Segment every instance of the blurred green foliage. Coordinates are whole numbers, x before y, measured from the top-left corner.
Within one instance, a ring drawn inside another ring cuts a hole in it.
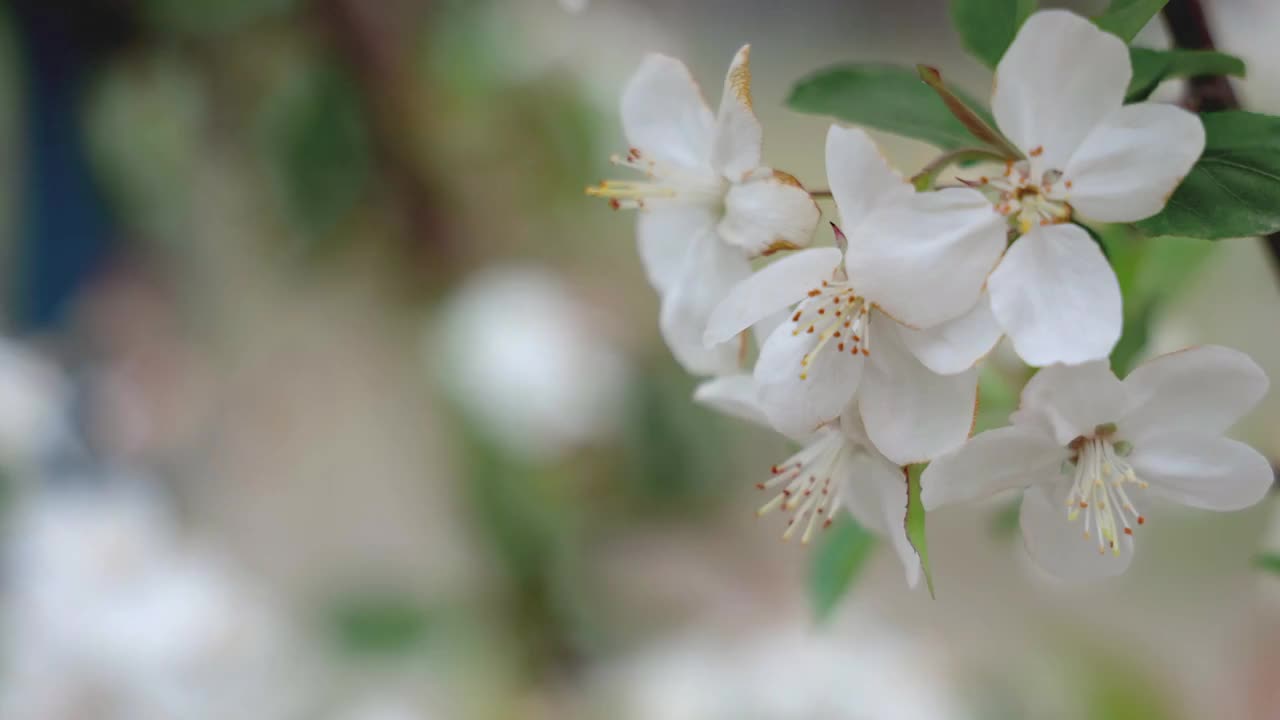
[[[1093,649],[1077,660],[1079,681],[1088,717],[1092,720],[1170,720],[1181,716],[1169,699],[1169,694],[1144,673],[1140,664],[1136,665],[1128,658],[1114,657],[1099,649]]]
[[[349,218],[366,193],[371,174],[371,153],[367,129],[356,88],[348,72],[334,62],[315,62],[296,67],[283,88],[269,99],[262,118],[261,147],[277,179],[287,216],[302,232],[312,252],[321,252],[331,243],[343,221]]]
[[[1212,252],[1213,245],[1203,240],[1174,237],[1144,238],[1127,226],[1112,225],[1103,227],[1095,233],[1104,248],[1118,279],[1124,300],[1124,331],[1111,357],[1113,368],[1121,378],[1131,370],[1147,347],[1153,327],[1166,303],[1187,286]]]
[[[697,509],[730,491],[751,488],[756,478],[730,478],[733,467],[722,460],[732,456],[726,435],[726,419],[711,411],[696,405],[691,400],[696,381],[670,362],[662,362],[639,373],[628,388],[623,439],[622,477],[632,499],[656,508],[672,509]]]
[[[863,568],[877,542],[876,536],[864,529],[847,514],[843,514],[827,530],[819,535],[819,546],[813,554],[812,565],[810,573],[810,594],[816,619],[821,622],[827,619]]]
[[[343,597],[330,608],[330,625],[333,629],[333,635],[341,653],[365,656],[401,655],[422,650],[429,639],[433,627],[430,612],[407,595],[393,593],[365,594]]]
[[[1021,382],[1016,382],[1003,371],[991,363],[986,363],[982,368],[979,375],[978,396],[978,406],[976,415],[974,433],[1007,426],[1010,414],[1018,407]]]
[[[597,594],[589,588],[582,561],[584,524],[582,514],[589,509],[576,495],[581,489],[565,466],[539,464],[517,456],[493,441],[480,426],[463,418],[457,424],[465,454],[465,487],[469,490],[475,527],[484,528],[484,537],[501,564],[500,573],[505,576],[504,610],[523,654],[525,668],[534,673],[571,662],[600,636],[590,623],[591,600]]]
[[[195,193],[193,178],[201,162],[209,106],[197,71],[181,57],[163,52],[112,65],[98,77],[90,97],[87,128],[91,156],[104,188],[125,227],[151,241],[170,244],[170,249],[179,249],[188,236]]]
[[[1258,555],[1255,559],[1255,565],[1259,568],[1267,572],[1274,574],[1280,574],[1280,553],[1270,552],[1266,552]]]
[[[156,26],[169,31],[196,34],[217,34],[232,31],[252,22],[285,15],[299,5],[298,0],[143,0],[141,6],[145,14]]]

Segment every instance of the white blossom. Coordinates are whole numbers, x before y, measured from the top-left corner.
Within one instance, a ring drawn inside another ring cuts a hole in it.
[[[722,638],[710,631],[684,632],[676,639],[666,639],[615,665],[602,679],[612,716],[622,720],[867,720],[959,720],[973,716],[965,709],[965,699],[937,648],[865,610],[847,616],[850,622],[818,632],[806,626],[740,622],[732,636]]]
[[[906,516],[908,496],[906,469],[885,457],[868,438],[855,404],[837,418],[811,432],[791,438],[803,446],[801,450],[770,468],[766,476],[755,485],[772,496],[758,511],[759,516],[776,510],[792,513],[782,538],[789,539],[798,533],[802,543],[808,543],[816,531],[830,526],[839,510],[847,510],[864,528],[888,538],[903,565],[908,584],[914,587],[921,577],[920,557],[906,534]],[[695,391],[695,400],[724,413],[768,427],[756,384],[749,374],[720,377],[704,383]]]
[[[25,470],[56,443],[67,436],[63,415],[70,398],[70,390],[64,377],[51,365],[18,343],[0,339],[0,410],[0,468]]]
[[[638,209],[637,237],[640,254],[651,282],[662,298],[660,324],[665,340],[680,363],[692,373],[710,375],[735,371],[739,349],[733,341],[706,348],[701,341],[709,314],[733,285],[751,273],[750,258],[784,249],[807,247],[820,214],[816,203],[791,175],[762,166],[762,128],[754,114],[750,90],[749,45],[739,49],[728,71],[718,114],[712,113],[683,62],[657,54],[648,55],[626,87],[621,104],[621,115],[630,150],[612,161],[646,174],[644,181],[605,181],[587,193],[608,199],[613,207]]]
[[[1120,337],[1122,321],[1121,294],[1113,269],[1085,230],[1069,221],[1074,217],[1103,222],[1134,222],[1157,214],[1201,154],[1205,144],[1204,127],[1195,115],[1172,105],[1149,102],[1122,104],[1133,72],[1126,43],[1089,21],[1067,11],[1049,10],[1033,14],[1024,24],[998,65],[991,109],[999,129],[1025,156],[1007,164],[1002,177],[980,177],[979,185],[995,195],[996,206],[1020,234],[989,279],[992,311],[1020,356],[1030,364],[1080,363],[1107,357]]]
[[[552,273],[532,268],[493,268],[475,275],[446,303],[441,324],[424,337],[423,356],[442,362],[442,381],[458,404],[493,438],[513,453],[535,459],[551,459],[591,442],[607,438],[616,427],[629,370],[621,353],[593,324],[593,317],[583,300],[574,296]]]
[[[80,486],[42,492],[21,502],[11,530],[4,598],[3,693],[0,716],[14,720],[59,720],[86,717],[146,720],[242,717],[256,719],[285,718],[297,663],[288,664],[284,634],[272,610],[224,562],[183,542],[153,492],[134,478],[113,475],[104,481],[102,477],[66,479]]]
[[[1133,555],[1134,533],[1149,521],[1144,511],[1151,495],[1202,509],[1225,511],[1243,509],[1261,500],[1273,484],[1274,472],[1265,457],[1246,445],[1222,435],[1263,397],[1269,384],[1264,372],[1243,353],[1218,346],[1203,346],[1161,356],[1133,370],[1122,383],[1102,361],[1075,366],[1056,365],[1040,370],[1024,388],[1019,409],[1011,416],[1012,426],[982,433],[961,448],[935,460],[922,476],[922,499],[926,510],[980,498],[1005,489],[1024,488],[1020,523],[1030,555],[1049,573],[1067,579],[1116,575],[1126,569]]]
[[[924,461],[966,440],[973,417],[976,380],[975,363],[993,347],[1001,334],[982,295],[982,286],[1005,246],[1002,221],[979,192],[961,187],[919,194],[886,163],[863,131],[832,127],[827,138],[827,172],[848,240],[847,249],[819,248],[792,253],[738,284],[710,317],[705,340],[709,346],[725,341],[780,310],[799,303],[790,317],[767,337],[754,370],[766,414],[777,429],[796,436],[810,431],[841,414],[857,393],[857,405],[868,434],[884,454],[899,464]]]

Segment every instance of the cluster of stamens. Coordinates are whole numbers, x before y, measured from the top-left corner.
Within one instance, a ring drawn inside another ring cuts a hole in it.
[[[614,209],[644,209],[649,202],[685,200],[710,204],[720,203],[723,192],[723,181],[709,173],[682,167],[648,157],[640,149],[632,147],[625,156],[615,154],[610,157],[611,163],[641,172],[647,177],[648,181],[628,181],[606,180],[585,189],[588,195],[608,199],[610,207]]]
[[[797,336],[803,333],[817,335],[817,341],[801,360],[801,380],[807,379],[807,371],[813,360],[824,348],[830,345],[839,353],[847,352],[854,356],[870,354],[868,325],[870,305],[863,297],[857,295],[845,281],[822,281],[821,286],[808,291],[808,297],[797,309],[791,319],[796,325],[792,336]]]
[[[1131,547],[1134,525],[1142,526],[1146,518],[1137,510],[1125,489],[1126,484],[1145,490],[1149,485],[1137,477],[1131,465],[1124,459],[1133,449],[1126,441],[1114,441],[1116,426],[1110,423],[1097,426],[1092,437],[1079,436],[1067,447],[1074,454],[1064,463],[1063,472],[1073,474],[1072,485],[1066,499],[1068,521],[1074,522],[1083,514],[1085,518],[1084,535],[1088,540],[1095,534],[1099,553],[1103,554],[1109,549],[1116,556],[1120,555],[1119,540],[1122,533]]]
[[[758,490],[770,490],[781,488],[777,495],[757,511],[757,516],[762,516],[778,508],[785,512],[794,512],[781,538],[788,541],[800,526],[805,525],[800,541],[807,544],[818,527],[818,518],[824,518],[820,526],[823,530],[831,525],[833,516],[841,502],[839,482],[833,483],[833,475],[841,458],[848,450],[839,432],[831,431],[823,437],[778,465],[772,466],[770,479],[756,484]]]
[[[980,189],[990,189],[996,192],[995,209],[1001,214],[1010,218],[1015,222],[1020,233],[1026,233],[1036,226],[1063,223],[1070,219],[1072,211],[1070,204],[1060,198],[1071,190],[1072,184],[1070,180],[1063,180],[1061,171],[1051,169],[1043,172],[1039,180],[1033,180],[1030,162],[1024,161],[1007,161],[1003,175],[998,177],[982,176],[975,182],[965,183]],[[1043,153],[1042,147],[1031,150],[1031,156],[1036,157]]]

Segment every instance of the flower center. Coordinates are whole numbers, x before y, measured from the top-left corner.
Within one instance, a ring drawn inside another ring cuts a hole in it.
[[[1125,489],[1126,484],[1145,490],[1149,485],[1137,477],[1131,465],[1123,459],[1132,451],[1132,446],[1125,441],[1114,441],[1116,425],[1109,423],[1097,426],[1092,437],[1079,436],[1067,446],[1073,455],[1063,466],[1063,474],[1072,474],[1073,480],[1066,500],[1068,521],[1075,522],[1084,514],[1084,536],[1091,539],[1095,534],[1099,553],[1103,555],[1109,548],[1115,556],[1120,555],[1119,540],[1122,533],[1132,550],[1133,523],[1139,526],[1145,524],[1145,518],[1137,509]]]
[[[607,180],[586,189],[588,196],[607,198],[612,209],[642,209],[656,204],[669,203],[693,204],[717,207],[723,204],[726,181],[708,170],[689,168],[648,157],[640,149],[632,147],[626,156],[613,155],[610,159],[613,164],[630,168],[644,173],[648,181],[627,181]]]
[[[822,437],[786,460],[782,464],[771,466],[771,478],[756,485],[759,490],[773,490],[781,488],[775,496],[757,511],[757,517],[762,516],[780,507],[783,512],[793,512],[782,537],[788,541],[800,525],[806,525],[800,542],[808,544],[820,516],[826,516],[820,527],[824,529],[831,525],[833,516],[841,503],[840,485],[838,480],[833,487],[833,476],[841,458],[850,450],[838,429],[827,428]]]
[[[828,346],[833,346],[838,353],[849,352],[850,356],[869,355],[869,304],[864,297],[858,296],[847,282],[839,280],[823,281],[821,286],[810,290],[807,299],[800,304],[791,319],[796,325],[793,336],[804,333],[818,335],[815,346],[805,354],[801,361],[801,380],[807,379],[809,367],[821,351]]]
[[[975,185],[980,188],[990,188],[996,192],[995,209],[1014,223],[1020,233],[1025,234],[1036,226],[1056,224],[1066,222],[1071,218],[1072,208],[1063,196],[1071,187],[1071,180],[1063,180],[1061,171],[1049,169],[1037,179],[1033,179],[1031,165],[1026,160],[1007,163],[1003,175],[999,177],[981,177]]]

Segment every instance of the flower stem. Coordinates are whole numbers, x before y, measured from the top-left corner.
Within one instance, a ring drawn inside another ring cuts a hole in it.
[[[912,177],[911,181],[917,190],[921,191],[933,189],[938,178],[944,170],[953,165],[961,163],[980,161],[1004,162],[1005,158],[995,151],[978,148],[962,148],[944,153],[933,160]]]

